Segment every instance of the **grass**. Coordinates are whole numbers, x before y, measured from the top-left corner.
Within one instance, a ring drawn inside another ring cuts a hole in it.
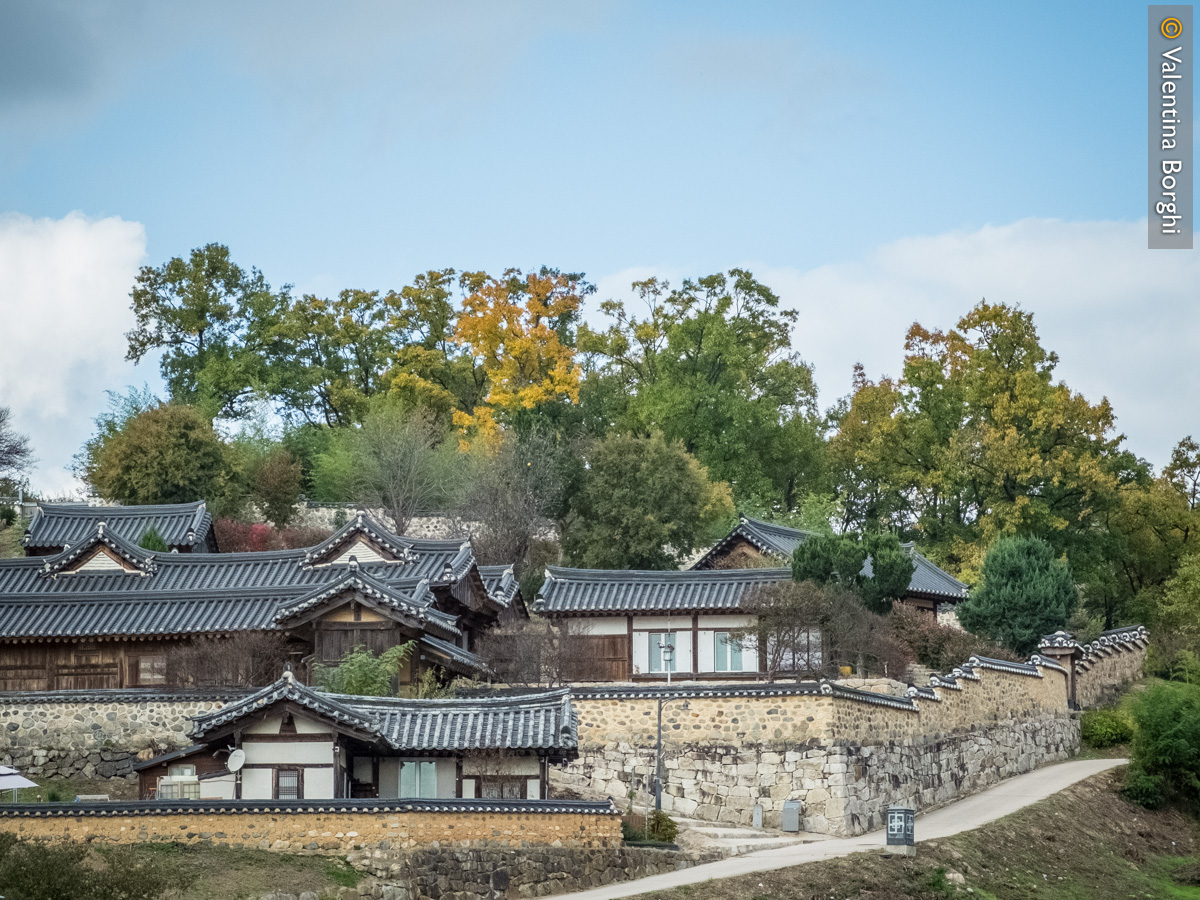
[[[164,863],[180,873],[188,886],[181,891],[170,894],[164,900],[254,900],[272,891],[295,894],[310,890],[322,897],[336,897],[340,887],[356,887],[362,876],[341,859],[319,856],[302,856],[258,850],[205,847],[163,843],[134,845],[125,848],[136,854],[136,858]],[[96,847],[94,851],[98,863],[102,865],[108,848]]]
[[[38,787],[18,789],[17,794],[17,803],[53,802],[73,802],[76,796],[82,794],[108,794],[114,800],[138,800],[138,782],[115,779],[96,778],[98,779],[53,779],[39,782]],[[0,792],[0,802],[11,802],[11,791]]]
[[[885,858],[880,854],[865,854],[693,885],[687,895],[679,890],[643,895],[646,900],[787,900],[889,900],[903,898],[926,900],[954,897],[999,900],[1107,900],[1111,898],[1166,898],[1170,900],[1200,900],[1200,836],[1196,820],[1177,810],[1147,811],[1124,800],[1118,793],[1122,772],[1101,774],[1004,819],[948,839],[921,842],[919,818],[917,858]]]

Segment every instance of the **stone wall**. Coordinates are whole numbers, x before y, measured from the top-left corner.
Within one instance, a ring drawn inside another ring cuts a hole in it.
[[[620,818],[615,809],[599,814],[536,808],[536,804],[524,804],[526,811],[496,811],[466,808],[460,803],[411,803],[375,811],[363,804],[352,810],[345,801],[336,805],[307,804],[307,809],[246,811],[220,809],[220,804],[205,804],[194,809],[163,810],[150,804],[114,804],[79,813],[69,808],[47,813],[47,806],[0,807],[0,830],[16,833],[22,839],[110,843],[168,842],[291,852],[343,853],[366,850],[387,853],[424,847],[470,847],[482,844],[492,847],[523,847],[531,845],[593,849],[615,848],[621,845]],[[438,811],[422,807],[442,806],[445,811]]]
[[[393,852],[379,850],[349,854],[350,864],[374,877],[366,884],[359,884],[358,896],[396,900],[440,900],[465,896],[487,900],[549,896],[674,871],[719,858],[716,852],[701,853],[621,846],[601,849],[572,849],[538,845],[517,850],[499,847],[481,847]]]
[[[1070,757],[1079,745],[1078,723],[1069,716],[1065,670],[1037,657],[1034,665],[975,660],[928,688],[909,688],[906,697],[894,697],[895,683],[880,681],[872,693],[840,684],[655,687],[581,690],[574,697],[580,724],[580,756],[574,763],[551,772],[552,789],[584,796],[610,796],[622,804],[632,790],[648,802],[654,765],[658,697],[663,696],[664,808],[681,815],[734,824],[751,824],[755,806],[761,804],[767,826],[779,827],[784,801],[800,800],[804,830],[843,835],[860,833],[881,826],[887,805],[906,802],[924,810],[1051,761]]]
[[[219,707],[224,701],[217,695],[201,692],[155,693],[144,691],[72,691],[0,694],[0,764],[12,765],[34,780],[82,778],[136,778],[129,773],[140,750],[160,752],[188,745],[189,717]]]

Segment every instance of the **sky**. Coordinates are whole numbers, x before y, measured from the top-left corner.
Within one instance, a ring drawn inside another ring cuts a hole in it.
[[[836,3],[552,2],[74,2],[3,0],[0,4],[0,397],[40,458],[31,484],[49,494],[77,489],[67,468],[111,390],[159,382],[156,361],[125,362],[130,289],[138,270],[212,241],[227,244],[238,264],[260,268],[271,283],[327,296],[345,288],[398,289],[423,270],[551,266],[588,275],[602,298],[628,296],[630,281],[653,274],[677,280],[747,267],[799,312],[793,348],[814,365],[823,406],[848,393],[856,361],[873,377],[899,372],[908,325],[948,328],[982,298],[1032,310],[1045,344],[1060,354],[1059,376],[1093,402],[1108,396],[1131,449],[1161,467],[1177,439],[1199,431],[1200,264],[1194,251],[1146,251],[1146,6],[1129,2]]]

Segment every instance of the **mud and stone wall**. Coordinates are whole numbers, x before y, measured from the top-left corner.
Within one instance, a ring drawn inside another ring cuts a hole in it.
[[[1054,665],[984,664],[966,666],[934,688],[909,691],[909,698],[894,697],[894,683],[880,682],[875,693],[829,685],[807,690],[750,686],[689,696],[687,686],[676,687],[663,705],[664,808],[681,815],[734,824],[751,824],[756,806],[762,806],[765,825],[778,828],[785,801],[800,800],[803,830],[843,835],[858,834],[881,826],[888,804],[901,803],[927,809],[1051,761],[1067,758],[1078,749],[1079,730],[1067,707],[1066,672]],[[623,803],[631,791],[648,801],[654,773],[658,692],[648,689],[579,691],[574,699],[580,723],[580,755],[576,761],[551,773],[553,789],[583,796],[610,796]]]
[[[1086,646],[1084,658],[1076,663],[1076,701],[1083,709],[1110,704],[1118,698],[1127,684],[1141,677],[1148,645],[1143,641],[1130,640],[1119,643],[1102,644],[1098,641]]]

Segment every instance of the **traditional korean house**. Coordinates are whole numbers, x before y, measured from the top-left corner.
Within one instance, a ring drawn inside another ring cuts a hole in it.
[[[576,719],[568,689],[468,699],[419,700],[322,694],[304,686],[287,671],[279,681],[221,709],[193,719],[192,746],[138,764],[141,799],[264,799],[293,800],[338,798],[423,799],[452,798],[548,799],[548,766],[576,757],[578,740]]]
[[[791,579],[790,568],[756,568],[709,571],[613,571],[548,567],[536,611],[574,630],[587,649],[581,654],[588,662],[581,681],[665,680],[668,676],[682,680],[703,679],[726,680],[757,679],[766,667],[751,639],[737,640],[737,630],[753,625],[753,618],[741,611],[741,601],[753,588]],[[820,637],[815,635],[813,653],[820,653]]]
[[[181,553],[201,552],[216,553],[219,549],[211,517],[203,501],[192,503],[137,506],[93,506],[81,503],[38,504],[25,531],[23,542],[27,556],[47,556],[56,555],[91,536],[99,521],[104,521],[108,532],[136,546],[144,535],[152,531],[160,536],[169,549]]]
[[[313,663],[335,664],[353,647],[363,645],[376,652],[412,641],[416,647],[400,677],[402,684],[415,683],[431,667],[447,674],[478,674],[485,666],[472,652],[477,634],[501,620],[527,615],[510,567],[478,567],[468,540],[417,540],[392,534],[367,514],[360,514],[325,541],[308,549],[232,554],[147,552],[98,520],[92,531],[55,555],[0,561],[0,690],[45,690],[167,686],[171,678],[166,661],[170,649],[200,636],[227,636],[249,631],[284,634],[297,671],[304,675]]]
[[[794,550],[814,533],[756,520],[742,515],[738,525],[693,565],[693,571],[738,569],[766,564],[789,565]],[[945,617],[960,602],[968,598],[969,588],[919,553],[911,542],[901,545],[914,562],[914,569],[908,592],[900,601],[907,605]],[[869,575],[871,563],[869,557],[862,570]]]

